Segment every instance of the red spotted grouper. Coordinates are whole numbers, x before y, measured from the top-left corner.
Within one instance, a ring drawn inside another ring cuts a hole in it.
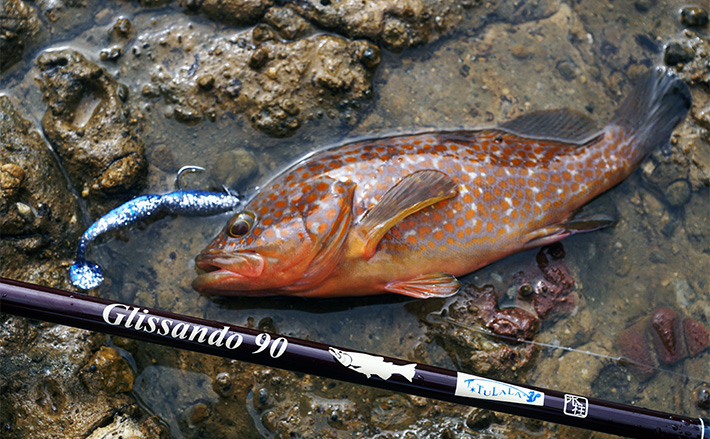
[[[459,277],[512,253],[555,242],[575,233],[597,229],[613,221],[608,217],[585,217],[580,207],[627,177],[653,149],[666,145],[675,126],[685,117],[691,102],[688,86],[674,75],[653,70],[633,89],[606,127],[598,131],[584,115],[567,109],[541,111],[520,117],[495,128],[423,133],[364,140],[317,152],[272,179],[227,223],[223,230],[195,260],[201,273],[192,284],[200,292],[217,295],[286,295],[310,297],[358,296],[392,292],[419,298],[450,296],[459,290]]]

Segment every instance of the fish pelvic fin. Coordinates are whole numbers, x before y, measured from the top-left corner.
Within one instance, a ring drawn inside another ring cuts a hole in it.
[[[397,281],[388,283],[384,288],[386,291],[404,295],[416,298],[435,298],[448,297],[456,294],[460,286],[459,282],[453,275],[439,272],[425,275],[412,279],[404,281]]]
[[[656,69],[649,71],[634,88],[618,109],[609,124],[618,126],[635,138],[640,145],[640,153],[642,157],[659,147],[667,148],[669,138],[674,128],[683,120],[691,105],[691,96],[688,86],[679,78],[673,74],[662,69]]]
[[[421,170],[408,175],[401,180],[387,191],[376,205],[366,213],[359,226],[360,249],[352,249],[362,254],[363,258],[368,259],[373,256],[380,241],[393,226],[406,217],[436,203],[453,197],[458,194],[456,182],[449,176],[442,172],[434,170]]]

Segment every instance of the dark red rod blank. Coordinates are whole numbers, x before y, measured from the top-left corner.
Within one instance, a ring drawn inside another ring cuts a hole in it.
[[[512,384],[398,359],[351,350],[231,325],[108,300],[7,279],[0,278],[0,312],[16,315],[228,358],[436,399],[632,438],[665,438],[710,439],[710,424],[708,420],[665,413],[542,388]]]

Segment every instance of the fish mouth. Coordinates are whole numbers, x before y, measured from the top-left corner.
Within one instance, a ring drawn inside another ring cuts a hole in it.
[[[265,264],[262,256],[252,251],[231,255],[219,253],[204,253],[197,256],[195,262],[198,275],[191,284],[196,291],[209,293],[222,292],[228,290],[249,290],[249,284],[254,282],[263,273]]]

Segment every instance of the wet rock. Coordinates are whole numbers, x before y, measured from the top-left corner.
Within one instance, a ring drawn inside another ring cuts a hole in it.
[[[399,51],[426,43],[430,38],[436,22],[430,18],[445,14],[447,5],[438,4],[421,0],[408,0],[402,1],[380,0],[362,3],[358,1],[347,0],[330,2],[314,1],[296,2],[291,7],[301,15],[317,25],[334,31],[350,38],[367,38],[393,51]]]
[[[568,81],[574,80],[576,78],[577,74],[578,67],[577,67],[572,60],[567,59],[559,62],[556,67],[558,72],[562,77],[564,79]]]
[[[696,393],[696,403],[697,407],[706,410],[710,409],[710,391],[706,388],[700,387]]]
[[[273,0],[204,0],[200,1],[188,0],[180,0],[179,2],[183,8],[191,12],[198,12],[214,20],[226,23],[238,25],[246,25],[253,24],[263,16],[266,11],[274,2]]]
[[[224,398],[231,396],[234,390],[234,384],[232,378],[230,374],[226,372],[220,372],[215,378],[213,384],[213,390],[219,395]]]
[[[132,23],[129,18],[124,17],[120,17],[122,18],[117,19],[113,27],[113,32],[118,36],[122,38],[128,38],[132,34],[133,28]]]
[[[177,120],[192,124],[210,114],[217,115],[227,112],[244,113],[254,127],[272,136],[281,137],[291,135],[301,126],[324,112],[333,115],[347,113],[371,97],[372,76],[379,63],[379,49],[371,43],[364,41],[350,41],[331,35],[317,35],[287,43],[271,37],[270,27],[263,25],[228,39],[214,39],[184,61],[191,66],[184,68],[178,66],[174,72],[166,72],[164,67],[159,67],[153,78],[153,89],[162,93],[167,103],[174,106],[173,114]],[[170,31],[165,56],[173,57],[172,44],[178,45],[175,35],[187,30],[177,27]]]
[[[696,6],[686,6],[681,9],[680,18],[682,24],[689,27],[702,27],[707,26],[708,22],[708,14],[706,10],[700,7]]]
[[[68,49],[41,54],[37,61],[41,72],[39,80],[45,99],[49,107],[43,118],[42,123],[45,134],[56,150],[75,187],[85,197],[89,199],[92,216],[99,216],[140,189],[144,184],[147,167],[143,142],[140,138],[138,120],[121,98],[122,88],[105,70],[90,62],[77,52]]]
[[[683,45],[677,42],[670,42],[666,47],[664,51],[664,60],[665,64],[671,66],[675,66],[679,64],[684,64],[692,61],[695,55],[693,51],[690,47]]]
[[[690,198],[691,194],[691,189],[688,181],[683,179],[684,180],[677,180],[670,184],[666,189],[664,195],[667,202],[672,206],[677,207],[682,206],[688,202]]]
[[[649,379],[655,372],[656,361],[649,348],[649,342],[646,337],[646,333],[648,325],[648,320],[642,320],[619,333],[616,339],[616,344],[617,348],[622,354],[624,358],[630,360],[629,369],[642,381]]]
[[[0,53],[0,72],[4,71],[20,59],[25,49],[39,32],[39,21],[36,10],[21,0],[4,0],[0,5]]]
[[[220,154],[210,172],[211,180],[215,187],[220,187],[224,186],[239,190],[243,188],[258,172],[258,165],[254,156],[247,150],[243,148],[237,148]]]
[[[134,400],[125,394],[109,396],[103,392],[95,393],[87,392],[80,378],[80,367],[91,358],[92,349],[105,340],[103,335],[63,326],[35,322],[7,315],[0,315],[0,404],[0,423],[11,428],[3,430],[2,438],[13,439],[68,438],[88,437],[92,432],[124,407],[132,405]],[[137,411],[135,419],[141,417]]]
[[[466,420],[466,426],[471,429],[478,430],[487,429],[494,422],[495,418],[494,413],[488,410],[479,408],[473,408],[470,413]]]
[[[678,312],[672,308],[662,307],[656,309],[651,315],[643,318],[618,334],[616,341],[616,345],[626,359],[630,360],[629,368],[641,381],[645,381],[656,373],[656,368],[661,364],[674,364],[688,357],[693,357],[707,350],[710,346],[710,331],[701,323],[695,320],[687,318],[682,321]]]
[[[0,276],[18,279],[33,279],[37,282],[66,278],[65,272],[60,266],[60,261],[72,257],[72,248],[80,233],[80,212],[57,163],[46,144],[30,123],[18,114],[9,97],[0,95],[0,195]]]
[[[273,7],[264,15],[264,22],[272,26],[283,39],[292,40],[305,36],[312,29],[309,23],[302,17],[296,13],[293,9],[284,7]]]
[[[701,323],[692,319],[684,319],[683,326],[684,336],[689,356],[694,357],[707,350],[710,346],[710,330]]]
[[[373,410],[371,415],[372,423],[377,427],[384,430],[399,430],[404,428],[411,424],[416,419],[412,405],[405,397],[399,394],[394,394],[378,398],[373,401]]]
[[[577,307],[577,300],[573,293],[575,289],[575,281],[569,270],[564,263],[564,250],[560,242],[552,245],[541,248],[536,257],[537,270],[522,271],[516,274],[514,280],[518,286],[518,291],[521,300],[530,301],[538,317],[543,320],[572,312]]]
[[[82,381],[91,393],[102,392],[113,394],[130,391],[133,388],[134,376],[129,364],[119,353],[116,349],[110,347],[102,346],[93,356],[85,366],[80,371]]]
[[[132,410],[129,406],[129,410],[122,409],[113,417],[113,421],[109,424],[96,429],[85,439],[103,439],[124,438],[128,439],[135,438],[145,438],[168,439],[170,435],[169,431],[165,425],[157,418],[148,418],[142,421],[136,419],[137,410]]]
[[[530,339],[539,331],[539,322],[533,315],[521,309],[511,308],[500,310],[497,305],[500,293],[489,285],[479,288],[472,285],[464,285],[449,306],[425,320],[428,327],[427,332],[449,355],[463,370],[492,377],[515,380],[532,365],[536,350],[535,345],[501,343],[500,340],[513,343],[517,340]],[[480,331],[473,329],[482,327],[494,331],[501,331],[502,340],[490,339]]]
[[[681,322],[677,311],[669,308],[659,308],[652,313],[650,325],[651,327],[651,332],[656,352],[660,361],[665,364],[673,364],[684,358],[687,352],[685,346]]]

